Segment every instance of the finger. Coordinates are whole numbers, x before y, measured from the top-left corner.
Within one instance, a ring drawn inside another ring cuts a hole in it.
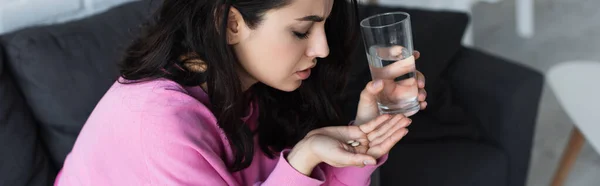
[[[367,134],[367,137],[369,141],[371,141],[385,134],[386,132],[399,123],[399,121],[406,117],[403,116],[405,115],[399,114],[397,114],[387,121],[386,122],[386,123],[375,130]]]
[[[426,108],[427,104],[427,102],[423,101],[425,102],[420,102],[420,110],[424,110]]]
[[[386,114],[378,116],[375,120],[370,121],[365,124],[361,125],[359,125],[359,127],[362,132],[367,134],[370,133],[391,118],[391,116],[387,114]]]
[[[327,126],[329,127],[324,127],[312,130],[304,137],[306,138],[315,135],[323,135],[328,136],[334,138],[338,140],[347,140],[352,139],[359,138],[364,135],[366,135],[357,127],[359,126]]]
[[[424,88],[425,86],[425,77],[420,71],[416,71],[417,77],[418,87],[420,88]]]
[[[408,51],[408,50],[401,46],[397,45],[389,47],[378,47],[377,50],[377,56],[378,56],[385,59],[401,59],[405,58],[405,56],[403,55],[407,55],[406,57],[409,57],[407,56],[411,54],[405,54],[402,52]]]
[[[415,62],[414,58],[407,58],[405,59],[399,60],[392,63],[382,68],[371,68],[371,72],[376,75],[376,79],[393,79],[407,74],[415,71],[416,67],[415,66]]]
[[[383,142],[389,138],[395,133],[399,132],[403,127],[400,125],[395,125],[394,128],[393,128],[384,134],[385,135],[380,136],[375,139],[371,141],[372,146],[375,147],[380,146],[382,142]]]
[[[408,129],[404,128],[402,128],[394,133],[388,138],[387,138],[382,142],[379,145],[373,146],[369,149],[369,153],[367,154],[378,154],[380,155],[388,153],[391,148],[401,139],[408,133]]]
[[[419,89],[418,92],[418,101],[420,101],[421,102],[426,100],[427,94],[426,90],[424,89]]]
[[[389,138],[394,134],[398,132],[404,128],[409,127],[412,122],[413,121],[408,118],[404,118],[400,123],[400,124],[395,125],[395,126],[387,131],[386,132],[386,133],[371,141],[370,144],[373,146],[377,146],[381,144],[384,141]]]
[[[421,55],[419,51],[415,50],[413,53],[413,55],[415,59],[415,60],[420,58],[420,54]]]
[[[407,59],[400,60],[393,63],[382,68],[373,68],[371,69],[372,73],[376,74],[377,75],[377,79],[393,79],[415,71],[415,62],[414,58],[405,58]]]

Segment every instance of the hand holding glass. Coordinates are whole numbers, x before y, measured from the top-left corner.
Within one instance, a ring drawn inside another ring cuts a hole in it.
[[[410,18],[409,14],[402,12],[392,12],[375,15],[367,18],[361,21],[362,34],[364,41],[372,77],[373,80],[382,80],[384,86],[383,90],[378,96],[378,103],[380,114],[402,114],[409,116],[416,114],[420,108],[418,98],[418,89],[416,77],[416,72],[415,59],[413,55],[413,45]],[[397,74],[398,71],[406,71],[406,69],[411,69],[405,74]]]

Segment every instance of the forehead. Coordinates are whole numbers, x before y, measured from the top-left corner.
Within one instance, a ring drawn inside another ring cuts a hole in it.
[[[295,16],[294,19],[310,15],[315,15],[320,17],[327,18],[331,12],[334,0],[291,0],[288,5],[275,11],[280,14],[284,14],[290,16]]]

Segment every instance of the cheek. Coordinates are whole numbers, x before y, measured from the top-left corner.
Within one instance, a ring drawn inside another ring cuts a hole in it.
[[[263,33],[254,35],[251,41],[246,46],[248,54],[241,56],[247,56],[248,58],[244,59],[248,65],[244,65],[249,74],[259,81],[276,88],[282,84],[284,84],[293,79],[294,72],[300,68],[299,63],[304,56],[305,46],[302,41],[294,38],[291,34],[279,33],[267,33]]]
[[[278,70],[284,70],[290,73],[293,71],[297,70],[300,60],[303,58],[304,50],[303,44],[292,38],[286,40],[282,39],[280,40],[276,40],[265,48],[265,53],[264,57],[269,58],[264,61],[268,61],[269,65],[281,68]]]

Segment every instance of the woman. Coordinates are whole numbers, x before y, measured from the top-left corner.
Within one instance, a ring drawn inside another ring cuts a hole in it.
[[[339,101],[349,60],[347,56],[354,48],[357,37],[356,4],[341,0],[241,0],[230,1],[209,0],[165,0],[151,24],[147,25],[145,31],[127,50],[121,65],[121,77],[110,89],[98,104],[83,128],[54,185],[312,185],[368,185],[370,174],[385,161],[388,150],[406,134],[410,119],[403,116],[379,115],[374,97],[383,87],[382,82],[370,82],[362,93],[354,126],[340,123]],[[401,61],[387,67],[388,73],[399,76],[415,68],[409,62]],[[418,96],[422,102],[425,98],[425,94]]]

